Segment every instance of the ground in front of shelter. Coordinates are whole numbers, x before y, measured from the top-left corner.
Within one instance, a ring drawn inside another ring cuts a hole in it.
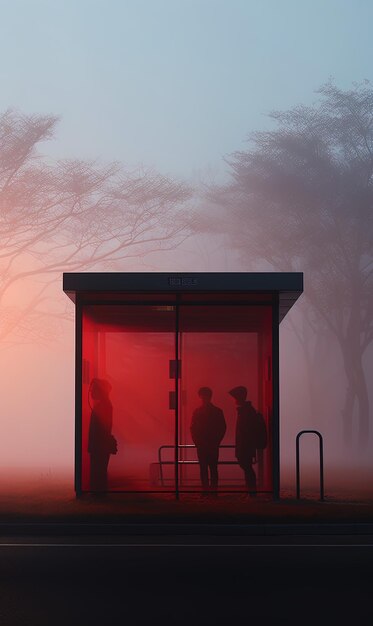
[[[293,490],[282,488],[280,501],[275,501],[267,494],[260,494],[255,498],[249,498],[243,494],[219,494],[217,498],[201,498],[200,494],[182,494],[178,501],[173,494],[112,494],[99,498],[88,494],[78,499],[74,494],[72,476],[47,474],[31,475],[3,475],[0,485],[0,507],[1,523],[34,522],[82,522],[155,523],[186,523],[190,524],[213,523],[229,524],[340,523],[373,523],[373,496],[368,493],[361,493],[326,492],[324,502],[319,501],[317,492],[302,491],[302,499],[296,500]]]

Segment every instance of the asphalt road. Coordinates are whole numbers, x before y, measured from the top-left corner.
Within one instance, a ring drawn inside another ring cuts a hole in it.
[[[371,623],[373,579],[373,536],[235,536],[132,536],[2,537],[0,541],[0,626],[89,625],[186,625],[191,626],[272,624],[278,626],[293,624],[342,624]]]

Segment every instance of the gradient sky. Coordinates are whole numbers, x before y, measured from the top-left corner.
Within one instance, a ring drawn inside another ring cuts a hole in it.
[[[316,97],[313,91],[332,76],[340,87],[346,88],[356,81],[372,78],[373,39],[371,35],[373,3],[368,0],[115,0],[0,0],[1,12],[0,41],[0,109],[15,107],[26,112],[58,114],[61,118],[56,142],[45,148],[49,154],[60,157],[100,158],[105,161],[118,160],[130,165],[141,162],[177,176],[190,178],[200,171],[220,175],[226,170],[221,157],[241,147],[247,132],[267,126],[265,114],[272,109],[286,108],[301,102],[310,104]]]

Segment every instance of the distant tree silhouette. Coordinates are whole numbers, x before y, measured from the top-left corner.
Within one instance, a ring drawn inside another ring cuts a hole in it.
[[[53,319],[58,322],[65,313],[61,306],[45,306],[49,300],[51,283],[61,279],[62,271],[105,269],[123,270],[123,262],[133,258],[143,258],[148,252],[175,248],[187,235],[192,217],[184,210],[191,193],[187,186],[151,170],[139,168],[129,171],[122,168],[116,163],[105,166],[93,161],[66,160],[53,163],[40,155],[40,143],[52,139],[58,119],[52,116],[24,115],[11,109],[0,115],[0,341],[2,346],[9,337],[25,340],[48,339],[54,332]]]
[[[324,333],[332,333],[341,350],[347,382],[343,419],[345,442],[351,443],[353,413],[357,408],[359,445],[363,447],[367,444],[369,431],[369,403],[366,377],[363,366],[363,357],[373,338],[373,89],[367,81],[345,92],[330,82],[319,89],[320,99],[312,107],[300,106],[284,112],[274,112],[270,116],[276,124],[275,130],[252,133],[247,150],[234,153],[228,160],[233,177],[230,184],[213,190],[210,197],[228,210],[224,230],[231,233],[233,245],[240,250],[244,258],[265,260],[269,267],[284,271],[305,271],[305,287],[304,318],[309,327],[296,330],[305,347],[309,350],[309,328],[314,329],[316,340]]]

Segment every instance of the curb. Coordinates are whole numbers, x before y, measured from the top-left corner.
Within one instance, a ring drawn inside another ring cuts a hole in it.
[[[73,523],[57,522],[18,522],[14,523],[0,523],[0,536],[31,535],[50,535],[54,536],[73,535],[87,536],[94,535],[160,535],[183,535],[250,536],[331,535],[373,535],[373,524],[367,523],[342,523],[332,524],[328,523],[322,524],[308,523],[298,524],[213,524],[209,523],[203,524],[190,524],[181,523],[177,524],[157,523],[97,523],[77,522]]]

